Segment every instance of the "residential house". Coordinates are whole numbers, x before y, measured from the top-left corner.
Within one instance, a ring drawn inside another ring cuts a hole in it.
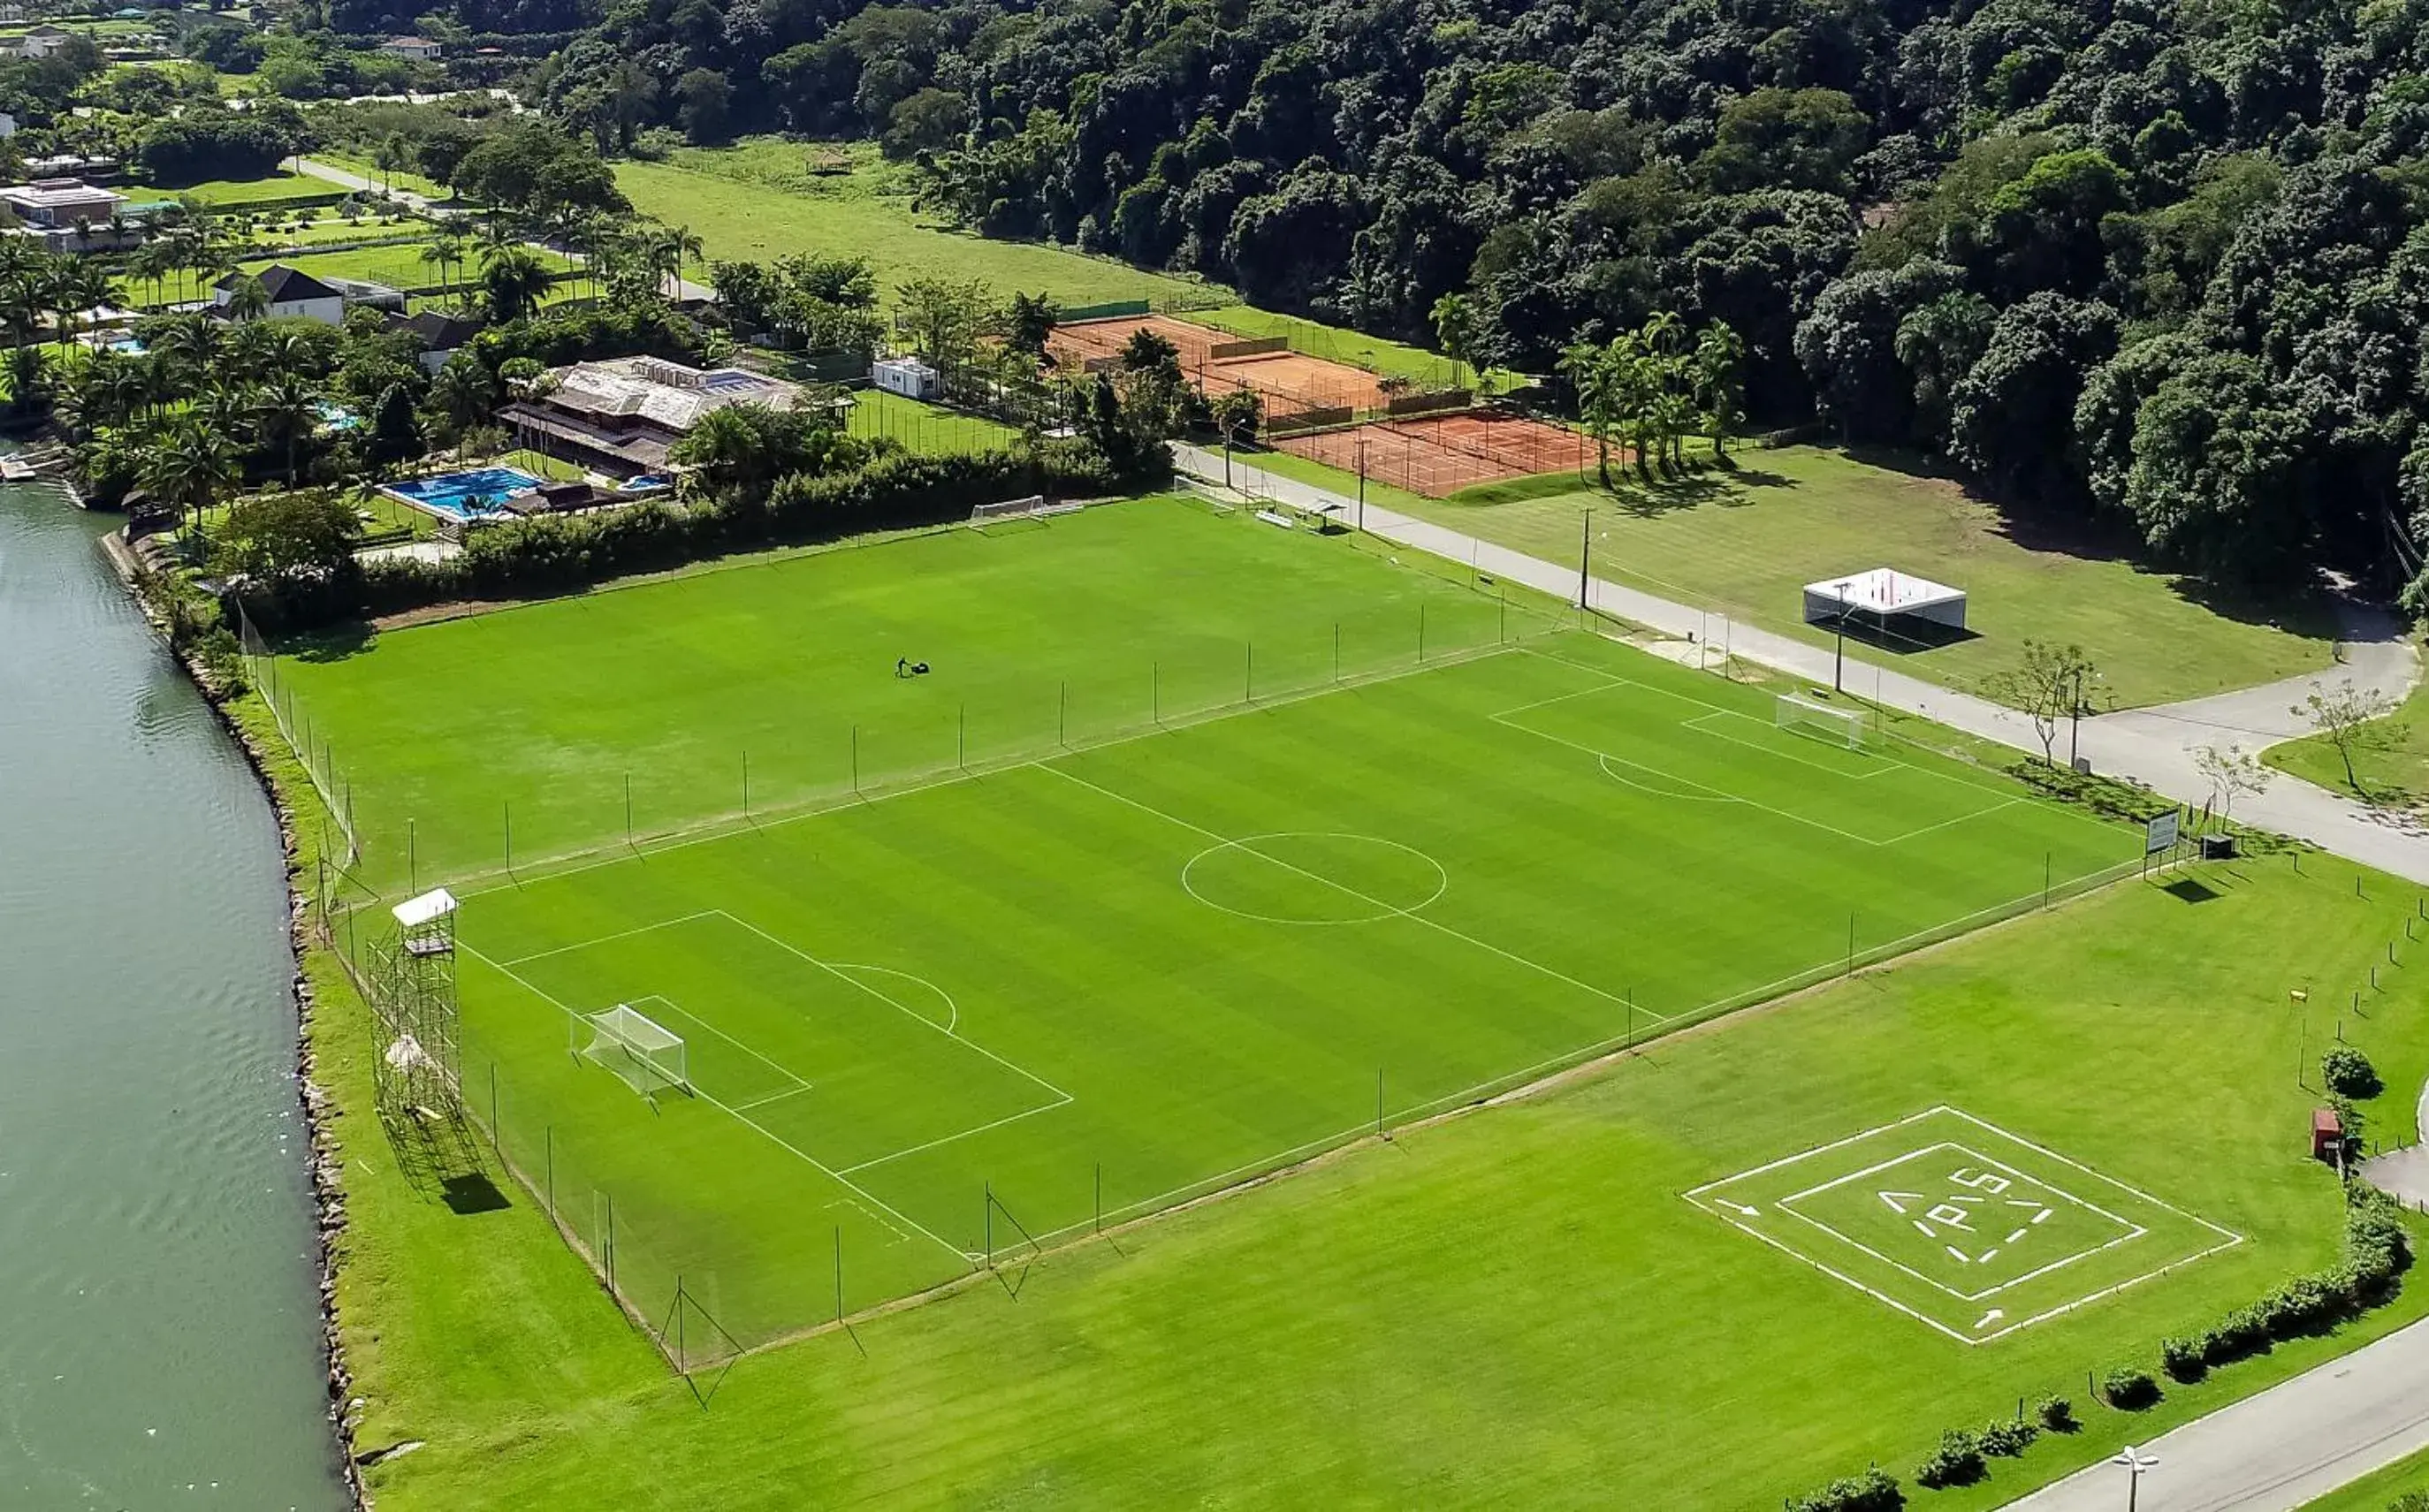
[[[443,47],[439,41],[418,37],[398,36],[390,38],[381,43],[378,50],[386,54],[405,58],[412,61],[437,61],[442,57]]]
[[[54,56],[62,49],[74,35],[70,30],[45,24],[34,26],[24,34],[22,46],[23,56],[34,59],[47,58]]]
[[[408,316],[390,316],[390,328],[412,336],[422,347],[418,360],[425,371],[436,373],[451,356],[484,327],[485,322],[478,318],[434,308]]]
[[[551,370],[529,398],[506,406],[499,415],[524,445],[570,457],[591,467],[621,475],[663,472],[668,467],[668,449],[710,411],[734,403],[752,403],[787,411],[804,403],[804,391],[797,385],[732,367],[704,370],[659,358],[646,356],[581,363]]]
[[[126,196],[71,177],[52,177],[0,188],[0,204],[14,220],[16,234],[38,239],[47,252],[115,251],[140,241],[141,234],[137,222],[158,210],[157,203],[131,207]]]
[[[298,270],[275,263],[256,275],[269,301],[263,315],[269,318],[298,318],[313,320],[335,326],[342,324],[346,300],[340,290]],[[231,309],[237,292],[253,274],[240,271],[225,274],[213,285],[213,312],[224,319],[238,319]]]

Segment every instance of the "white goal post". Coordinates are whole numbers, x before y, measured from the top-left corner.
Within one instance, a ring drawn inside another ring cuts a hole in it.
[[[667,1088],[690,1093],[685,1040],[625,1004],[582,1017],[591,1030],[589,1043],[579,1051],[582,1057],[616,1073],[638,1093],[648,1096]]]
[[[982,527],[988,523],[1006,519],[1037,518],[1079,511],[1082,504],[1073,501],[1052,501],[1043,495],[1033,495],[1016,499],[981,503],[974,508],[968,521],[972,527]]]
[[[1842,743],[1852,748],[1862,748],[1866,738],[1866,723],[1863,710],[1838,708],[1794,694],[1782,694],[1776,702],[1776,723],[1781,730],[1814,734]]]

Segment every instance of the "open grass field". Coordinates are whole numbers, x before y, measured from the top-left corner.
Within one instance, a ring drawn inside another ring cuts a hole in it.
[[[1004,448],[1017,440],[1017,431],[987,417],[957,412],[872,387],[853,391],[853,408],[847,419],[848,435],[890,438],[917,454],[974,453]]]
[[[132,201],[190,198],[216,209],[237,209],[299,199],[322,199],[343,192],[339,187],[313,177],[280,173],[257,179],[208,181],[175,187],[124,184],[115,187]]]
[[[849,172],[822,174],[808,172],[813,148],[765,140],[721,150],[686,149],[667,163],[619,162],[617,182],[640,211],[700,234],[711,258],[766,260],[789,255],[867,255],[887,291],[915,277],[987,281],[1000,293],[1044,291],[1066,304],[1204,296],[1211,286],[1135,270],[1121,263],[1045,245],[983,239],[916,211],[895,171],[866,148],[851,156]]]
[[[2316,734],[2267,748],[2262,759],[2270,765],[2338,794],[2355,794],[2373,803],[2416,810],[2429,803],[2429,685],[2416,690],[2390,716],[2366,727],[2365,737],[2354,753],[2353,781],[2348,780],[2345,764],[2332,742]]]
[[[306,253],[271,257],[247,258],[241,266],[256,272],[275,262],[318,277],[338,277],[376,282],[405,289],[438,286],[441,274],[437,264],[421,261],[421,242],[400,242],[325,253]],[[545,266],[561,274],[571,270],[572,264],[559,253],[533,247],[534,255]],[[449,276],[462,283],[477,277],[477,261],[469,271],[451,271]]]
[[[2044,1439],[1976,1488],[1916,1495],[1915,1505],[1975,1512],[2319,1362],[2423,1312],[2422,1285],[2355,1327],[2284,1345],[2128,1415],[2087,1399],[2085,1372],[2152,1359],[2162,1336],[2200,1328],[2292,1273],[2334,1259],[2338,1204],[2333,1180],[2300,1154],[2309,1094],[2290,1070],[2329,1027],[2287,1000],[2287,984],[2307,984],[2314,1006],[2344,999],[2414,904],[2411,892],[2312,857],[2299,875],[2279,857],[2118,888],[1644,1052],[1545,1095],[1371,1142],[1287,1179],[1083,1245],[923,1306],[742,1361],[703,1405],[615,1314],[530,1198],[462,1212],[411,1180],[369,1116],[336,1123],[350,1206],[339,1305],[369,1445],[423,1444],[366,1472],[383,1507],[442,1508],[1148,1505],[1182,1497],[1233,1505],[1759,1507],[1875,1459],[1906,1475],[1944,1428],[2010,1414],[2019,1396],[2070,1394],[2086,1431]],[[1986,1344],[1970,1347],[1763,1243],[1686,1199],[1696,1187],[1944,1104],[2242,1237],[2234,1247]],[[2429,1060],[2410,965],[2347,1029],[2396,1087],[2378,1116],[2400,1118]],[[368,1107],[371,1038],[327,953],[314,957],[320,1076],[350,1109]],[[306,805],[312,796],[291,763],[281,777]]]
[[[1801,585],[1836,573],[1887,565],[1966,589],[1972,637],[1949,645],[1903,652],[1867,648],[1859,654],[1956,686],[1971,687],[2018,662],[2027,636],[2080,643],[2104,672],[2103,697],[2122,708],[2197,697],[2326,667],[2335,630],[2323,606],[2271,611],[2209,607],[2194,585],[2096,549],[2019,535],[1996,510],[1948,482],[1892,470],[1820,448],[1739,451],[1734,470],[1702,469],[1677,481],[1644,485],[1629,476],[1611,492],[1553,479],[1468,491],[1446,501],[1369,494],[1397,509],[1574,567],[1586,510],[1593,509],[1596,575],[1825,645],[1828,634],[1800,622]],[[1355,479],[1303,459],[1282,469],[1348,493]]]
[[[1913,748],[1853,748],[1774,726],[1774,694],[1695,675],[1521,610],[1531,638],[1511,639],[1498,597],[1393,567],[1361,548],[1150,500],[1000,534],[951,532],[392,633],[367,651],[284,667],[282,682],[340,769],[372,872],[393,882],[401,817],[416,816],[409,885],[445,879],[460,894],[466,1079],[510,1156],[637,1316],[663,1329],[682,1296],[741,1344],[762,1343],[894,1298],[1508,1086],[1658,1029],[1710,1016],[2044,896],[2139,853],[2132,834]],[[2111,1195],[2062,1213],[2045,1241],[2102,1256],[2019,1296],[2059,1311],[2137,1272],[2197,1255],[2218,1231]],[[654,814],[682,777],[704,779],[703,805],[741,771],[703,748],[719,735],[752,750],[753,819],[665,842],[620,843],[620,769],[642,764]],[[624,1005],[685,1040],[688,1091],[648,1099],[576,1052],[597,1047],[589,1018]],[[592,855],[504,869],[506,815]],[[1397,674],[1335,687],[1327,664],[1337,624],[1352,667]],[[496,856],[458,847],[494,807],[502,821]],[[2041,1162],[2031,1191],[2078,1185],[2070,1168]],[[938,668],[924,679],[895,676],[898,647]],[[1973,1142],[2013,1165],[2025,1159],[1986,1133]]]

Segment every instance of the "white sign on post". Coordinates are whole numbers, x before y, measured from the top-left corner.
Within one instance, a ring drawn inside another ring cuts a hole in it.
[[[2147,820],[2146,830],[2146,855],[2172,848],[2179,842],[2180,813],[2174,809]]]

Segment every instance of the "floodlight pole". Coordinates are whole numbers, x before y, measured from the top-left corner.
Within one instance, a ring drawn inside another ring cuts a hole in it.
[[[1581,611],[1589,609],[1589,590],[1591,561],[1592,524],[1591,520],[1592,509],[1588,506],[1585,513],[1582,528],[1580,570],[1578,603]]]
[[[1841,612],[1835,623],[1836,644],[1834,658],[1834,691],[1843,692],[1843,647],[1844,630],[1848,613],[1847,591],[1853,580],[1845,580],[1836,584]]]
[[[2129,1474],[2128,1512],[2135,1512],[2140,1476],[2158,1465],[2158,1456],[2140,1453],[2135,1446],[2128,1445],[2109,1462],[2127,1468]]]

